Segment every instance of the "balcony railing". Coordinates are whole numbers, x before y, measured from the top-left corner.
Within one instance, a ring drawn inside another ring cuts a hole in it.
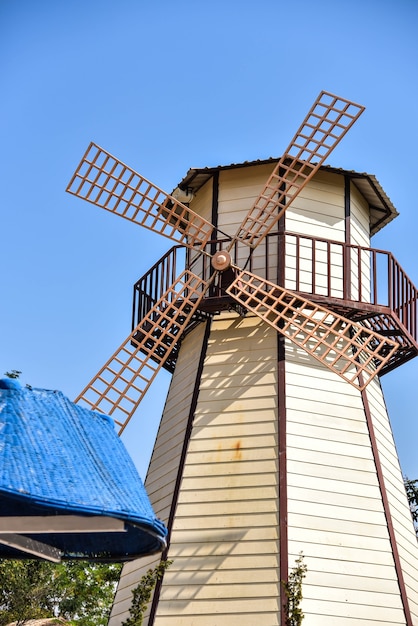
[[[379,307],[386,307],[395,313],[399,320],[409,332],[415,341],[417,341],[417,333],[418,292],[416,287],[391,253],[383,250],[306,236],[294,233],[286,233],[286,287],[313,295],[322,296],[329,299],[341,299],[348,302],[369,304]]]
[[[185,264],[185,248],[179,245],[173,247],[162,257],[135,283],[133,291],[132,328],[133,330],[172,284],[183,269]]]
[[[417,310],[418,292],[415,286],[390,252],[381,250],[287,232],[269,234],[250,256],[248,246],[238,242],[231,252],[233,263],[242,268],[245,262],[248,269],[273,282],[280,284],[280,260],[281,248],[285,244],[286,264],[284,276],[284,286],[292,290],[342,303],[349,308],[351,302],[354,309],[363,303],[378,308],[386,307],[395,314],[416,343],[418,338]],[[168,288],[185,265],[206,281],[212,273],[209,256],[195,253],[180,246],[174,246],[135,284],[132,323],[134,328]],[[222,274],[208,292],[207,297],[214,298],[225,296]],[[211,254],[228,246],[228,239],[208,242],[206,253]]]

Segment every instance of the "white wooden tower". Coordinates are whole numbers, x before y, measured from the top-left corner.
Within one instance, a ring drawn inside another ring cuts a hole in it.
[[[90,146],[69,186],[69,191],[121,216],[173,239],[177,244],[136,284],[136,321],[131,334],[77,400],[112,415],[123,430],[161,366],[174,372],[145,484],[155,511],[169,527],[169,545],[163,557],[174,561],[156,588],[144,626],[285,626],[283,584],[301,551],[308,570],[303,586],[305,626],[418,625],[418,548],[379,377],[417,355],[417,291],[391,253],[370,248],[370,237],[396,216],[396,210],[374,176],[324,166],[325,159],[364,109],[360,106],[322,91],[282,158],[190,171],[170,197],[97,146]],[[159,562],[160,554],[125,564],[108,625],[118,626],[127,618],[132,594],[142,575]],[[171,286],[179,246],[187,247],[186,270]]]

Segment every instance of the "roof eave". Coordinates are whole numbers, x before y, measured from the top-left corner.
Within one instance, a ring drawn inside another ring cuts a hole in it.
[[[393,204],[374,175],[325,165],[320,168],[321,170],[349,177],[353,183],[368,203],[370,208],[370,234],[373,235],[399,215],[398,212]],[[231,169],[235,169],[277,163],[279,158],[262,159],[240,163],[234,163],[227,165],[220,165],[215,167],[197,168],[191,168],[178,185],[181,189],[187,189],[195,193],[217,172]]]

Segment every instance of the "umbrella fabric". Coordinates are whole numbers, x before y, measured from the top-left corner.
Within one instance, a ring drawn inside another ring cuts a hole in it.
[[[88,558],[94,560],[124,560],[162,550],[167,532],[163,523],[156,518],[141,480],[132,461],[121,440],[117,435],[111,418],[76,405],[70,401],[59,391],[23,388],[16,379],[0,380],[0,516],[66,515],[103,516],[125,520],[126,532],[76,534],[70,533],[35,534],[32,538],[61,549],[64,558]],[[0,557],[22,557],[15,549],[0,545]]]

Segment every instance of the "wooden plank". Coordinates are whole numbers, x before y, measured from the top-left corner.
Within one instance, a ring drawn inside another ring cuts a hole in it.
[[[324,478],[332,478],[349,484],[349,483],[365,485],[367,490],[370,486],[377,487],[376,473],[372,464],[369,471],[363,471],[362,469],[354,468],[347,464],[341,466],[334,464],[334,466],[328,465],[327,462],[321,463],[313,462],[312,458],[305,460],[302,456],[299,458],[288,458],[288,469],[289,475],[294,475],[296,480],[300,480],[299,476],[304,477],[308,475],[313,477]],[[335,458],[331,456],[327,456],[326,461],[332,462]]]
[[[173,533],[174,543],[185,546],[187,544],[196,544],[200,549],[202,545],[212,545],[211,550],[216,549],[222,549],[223,542],[247,543],[248,542],[264,542],[277,541],[278,537],[278,527],[273,526],[267,527],[249,527],[244,531],[240,528],[230,528],[226,531],[222,528],[209,530],[191,529],[184,529],[174,528]]]
[[[207,584],[211,584],[234,585],[236,582],[236,570],[215,570],[211,573]],[[276,568],[271,568],[269,569],[257,569],[257,583],[275,583],[279,582],[278,572]],[[245,569],[240,572],[240,584],[250,583],[254,582],[254,572],[250,569]],[[176,573],[175,580],[179,586],[190,584],[190,575],[187,571],[185,572],[180,571]],[[171,581],[167,580],[167,586],[169,586]],[[224,593],[227,593],[226,588]]]
[[[289,432],[288,441],[289,443],[289,447],[303,449],[301,450],[310,448],[311,452],[327,453],[350,458],[355,462],[358,460],[365,465],[359,465],[357,466],[366,468],[372,461],[370,454],[370,449],[365,446],[358,445],[354,445],[350,442],[326,440],[327,439],[311,439],[303,435],[295,435]]]
[[[325,451],[318,446],[319,449],[307,449],[307,441],[300,436],[290,443],[287,456],[288,460],[304,460],[315,465],[349,469],[352,468],[355,470],[375,474],[375,467],[372,459],[366,458],[354,457],[351,455],[341,455],[338,450],[332,451]]]
[[[186,503],[182,502],[178,504],[177,511],[177,518],[184,518],[203,517],[210,517],[215,516],[229,518],[233,516],[246,515],[250,509],[252,515],[263,514],[268,514],[277,512],[277,499],[254,499],[254,497],[248,500],[230,500],[226,501],[226,493],[224,499],[217,502],[199,502]]]
[[[224,502],[226,487],[223,485],[216,489],[212,483],[210,489],[202,489],[198,492],[194,489],[187,489],[187,483],[182,485],[183,496],[182,501],[186,504],[200,503],[198,504]],[[277,499],[277,490],[275,486],[261,486],[256,490],[252,487],[238,487],[234,486],[233,492],[233,496],[242,502],[250,502],[258,500],[265,501],[273,501]]]
[[[209,540],[204,541],[204,536],[200,535],[200,543],[187,542],[183,543],[179,542],[178,534],[175,537],[176,541],[170,554],[173,559],[179,556],[183,558],[193,556],[206,557],[230,555],[235,556],[239,556],[244,555],[249,556],[253,555],[271,554],[277,552],[277,540],[268,540],[248,541],[245,535],[234,541],[228,536],[227,542],[224,535],[215,543]],[[178,582],[178,576],[175,577],[176,585]]]
[[[349,446],[363,446],[368,449],[370,448],[368,433],[364,432],[359,432],[354,429],[352,430],[340,428],[341,429],[334,429],[329,426],[320,425],[315,424],[315,415],[311,415],[313,423],[300,423],[293,420],[289,422],[288,433],[293,435],[300,436],[327,441],[331,441],[335,443],[346,443],[349,439]],[[295,417],[297,418],[299,413],[297,413]]]
[[[394,581],[397,585],[397,580],[392,563],[387,564],[381,563],[377,569],[376,564],[367,562],[361,563],[350,560],[344,560],[328,559],[320,554],[313,554],[308,557],[305,556],[305,561],[309,558],[309,564],[308,569],[309,573],[316,572],[321,576],[328,573],[332,577],[339,574],[343,575],[369,578],[380,582],[389,580]],[[291,566],[295,561],[299,554],[300,544],[292,543],[289,555],[289,559]]]
[[[342,520],[346,521],[348,525],[352,522],[360,522],[374,524],[381,524],[386,525],[385,517],[383,511],[370,511],[362,509],[342,506],[337,507],[331,504],[315,503],[315,515],[319,518],[328,518]],[[301,501],[290,499],[288,505],[289,514],[303,514],[306,509],[310,504],[305,501]]]
[[[359,491],[355,494],[348,494],[336,492],[324,491],[317,489],[308,489],[304,485],[300,486],[292,486],[289,490],[289,496],[293,499],[302,501],[309,497],[309,502],[315,505],[320,504],[335,506],[337,509],[348,508],[367,510],[369,513],[382,511],[382,505],[381,498],[372,497],[366,497]]]
[[[379,550],[360,550],[355,548],[344,546],[338,546],[320,545],[312,543],[308,547],[310,553],[305,555],[305,563],[314,557],[321,558],[326,561],[347,562],[351,569],[360,573],[363,565],[368,564],[373,567],[369,570],[372,572],[371,576],[378,575],[380,567],[388,568],[392,568],[392,572],[391,577],[396,580],[396,574],[393,567],[393,558],[391,552],[382,552]],[[290,539],[289,549],[293,547]],[[390,571],[385,569],[384,571]]]
[[[352,396],[346,396],[346,404],[336,403],[338,394],[332,395],[328,402],[324,401],[324,395],[319,394],[313,398],[309,389],[309,396],[300,392],[287,396],[288,400],[287,407],[292,411],[298,412],[297,420],[301,423],[303,414],[307,416],[306,419],[315,421],[319,420],[326,425],[327,421],[332,421],[333,427],[338,428],[340,427],[344,429],[347,425],[359,432],[366,429],[364,422],[364,414],[358,404],[356,399],[353,400]],[[296,388],[294,384],[289,384],[289,392],[293,392]]]
[[[149,568],[154,568],[160,562],[161,558],[161,554],[155,554],[153,555],[149,555],[144,557],[124,564],[124,574],[119,585],[121,588],[125,587],[130,588],[137,578],[137,583],[143,573],[147,572]],[[139,571],[141,574],[138,578]]]
[[[241,222],[250,209],[258,195],[265,182],[273,170],[274,165],[267,164],[263,166],[242,168],[220,172],[219,205],[219,227],[232,233],[236,232],[237,227]]]
[[[370,220],[368,204],[353,183],[350,183],[351,209],[351,242],[357,245],[368,247],[370,246],[370,238],[369,234],[370,230]]]
[[[119,519],[103,516],[54,515],[52,516],[20,516],[0,517],[0,534],[31,534],[60,533],[114,532],[126,532],[125,521]]]
[[[256,421],[256,416],[252,415],[252,421],[241,422],[240,426],[242,437],[247,438],[255,437],[264,435],[267,439],[267,445],[274,445],[277,437],[277,425],[271,421]],[[231,423],[231,421],[216,420],[211,417],[206,420],[201,419],[199,424],[194,428],[194,441],[204,440],[208,437],[207,427],[212,428],[214,432],[222,427],[222,433],[226,440],[233,438],[236,439],[237,430],[236,423]]]
[[[392,609],[397,606],[397,611],[402,608],[401,605],[398,591],[392,590],[392,593],[376,591],[372,594],[368,589],[368,582],[364,581],[366,586],[362,589],[349,589],[350,604],[355,604],[361,606],[367,607],[367,611],[372,610],[377,607]],[[335,586],[331,588],[320,585],[314,585],[308,584],[304,593],[305,600],[326,601],[332,600],[332,602],[337,602],[343,604],[347,604],[347,590]]]
[[[244,597],[248,599],[260,599],[265,598],[267,602],[278,595],[278,583],[263,583],[251,581],[250,583],[235,583],[226,587],[226,583],[221,582],[217,584],[208,581],[205,585],[193,584],[170,586],[167,575],[167,583],[164,592],[164,599],[166,602],[172,600],[190,602],[210,600],[217,601],[222,600],[226,597],[230,598],[231,600]]]
[[[0,534],[0,544],[8,546],[21,552],[57,563],[61,561],[61,553],[59,549],[40,541],[32,539],[23,535],[7,533],[5,534]]]
[[[199,576],[200,573],[207,572],[210,576],[215,568],[219,572],[226,570],[231,571],[235,571],[237,578],[242,570],[252,570],[254,575],[255,581],[258,570],[266,570],[278,568],[278,554],[263,555],[261,559],[254,554],[238,555],[226,554],[214,555],[210,559],[206,553],[205,555],[194,557],[185,557],[178,555],[175,562],[167,572],[168,581],[170,577],[175,578],[178,572],[193,572],[193,575]],[[245,530],[241,529],[244,535]]]
[[[194,464],[189,461],[184,471],[184,477],[213,477],[234,476],[239,478],[250,469],[252,474],[258,476],[266,474],[272,474],[277,471],[277,459],[273,458],[265,460],[251,461],[244,467],[242,463],[220,462],[215,463],[205,466],[196,459]]]
[[[199,189],[199,193],[195,195],[189,206],[196,213],[202,217],[207,221],[212,222],[211,206],[212,204],[212,191],[213,187],[211,178]]]
[[[203,452],[194,453],[193,451],[189,451],[188,458],[190,464],[197,464],[204,465],[208,464],[229,463],[245,465],[245,471],[250,471],[250,464],[255,461],[261,461],[275,459],[276,456],[271,448],[265,448],[243,449],[239,444],[240,440],[237,440],[237,446],[233,449],[220,449]]]
[[[226,624],[229,626],[253,626],[263,620],[271,626],[280,626],[278,606],[271,611],[263,610],[259,610],[245,614],[241,613],[239,614],[216,612],[216,624]],[[157,616],[155,622],[155,626],[190,626],[191,622],[195,626],[214,626],[214,619],[213,614],[209,615],[205,615],[198,612],[194,614],[188,614],[184,616],[180,615],[165,615],[160,618]],[[199,611],[202,607],[197,607],[196,610]]]
[[[383,539],[387,539],[388,535],[386,526],[380,524],[380,518],[373,523],[367,520],[360,521],[350,520],[348,524],[346,519],[327,518],[323,516],[317,516],[314,507],[310,507],[311,514],[307,513],[289,513],[289,518],[292,528],[297,529],[305,529],[318,530],[331,533],[343,533],[347,535],[359,535],[363,534],[369,537],[375,537]]]
[[[364,550],[368,550],[384,552],[384,551],[391,552],[391,547],[389,541],[388,535],[380,537],[369,535],[367,528],[363,523],[360,534],[353,534],[350,525],[345,524],[340,531],[318,528],[314,529],[312,526],[298,527],[293,528],[291,534],[291,540],[303,545],[307,545],[307,550],[309,550],[311,544],[313,543],[340,548],[356,548],[359,552],[359,563],[363,562],[361,556]],[[323,553],[325,558],[326,552]]]
[[[368,606],[360,605],[350,602],[333,602],[332,599],[320,600],[304,598],[304,605],[305,610],[309,615],[314,614],[318,616],[329,616],[334,619],[334,624],[340,625],[340,618],[350,618],[352,623],[358,624],[360,620],[364,621],[367,626],[375,620],[375,623],[381,626],[385,624],[389,626],[405,626],[405,617],[402,607],[397,608],[383,607],[369,604]]]
[[[323,477],[313,476],[309,474],[296,474],[289,469],[288,485],[297,487],[302,485],[306,490],[316,489],[322,492],[333,494],[337,493],[343,496],[353,496],[361,494],[362,497],[372,498],[379,501],[381,497],[380,491],[376,481],[371,484],[365,484],[360,480],[356,481],[352,478],[351,474],[347,472],[342,476],[336,478],[332,467],[329,471],[330,475],[325,478]],[[361,485],[361,491],[358,489]]]
[[[229,429],[225,432],[225,426],[217,427],[209,425],[204,433],[202,428],[199,429],[199,437],[192,440],[189,447],[189,452],[195,452],[200,453],[211,452],[230,451],[234,452],[234,459],[237,455],[242,459],[246,458],[245,454],[247,450],[267,450],[269,459],[274,452],[274,448],[277,443],[277,437],[275,433],[268,434],[248,432],[248,426],[238,432],[236,428],[234,433]],[[213,436],[220,442],[214,449],[214,444]]]
[[[332,573],[313,571],[310,567],[309,572],[309,582],[313,589],[315,587],[346,589],[349,594],[352,590],[358,590],[362,591],[367,589],[367,593],[399,594],[399,588],[396,579],[382,578],[376,578],[359,575],[358,572],[350,574],[335,572]]]
[[[215,609],[213,600],[202,600],[191,602],[181,602],[182,608],[181,616],[192,615],[208,616],[206,618],[211,620],[205,623],[213,624],[214,614],[215,614],[220,623],[230,623],[229,616],[245,615],[251,613],[255,615],[272,612],[274,614],[278,609],[278,597],[268,598],[260,598],[218,599],[216,609]],[[158,615],[157,617],[166,619],[170,614],[178,616],[178,602],[174,601],[160,601]],[[165,624],[165,621],[160,622],[156,620],[155,624]],[[220,621],[223,615],[225,616],[222,622]]]
[[[192,517],[176,517],[176,529],[185,530],[206,529],[212,531],[213,529],[228,528],[234,527],[235,528],[246,529],[249,525],[260,528],[271,527],[277,525],[277,516],[275,512],[267,513],[264,512],[259,514],[251,512],[251,513],[220,516],[208,515],[203,517],[198,515]],[[371,523],[374,523],[372,518]]]
[[[336,626],[337,622],[339,626],[353,626],[354,624],[357,626],[360,622],[352,620],[352,617],[348,617],[341,615],[326,615],[309,612],[309,618],[313,626]],[[383,622],[379,619],[376,620],[371,617],[367,617],[364,623],[364,626],[385,626],[392,626],[392,624],[387,622]],[[402,626],[406,623],[403,621]]]
[[[257,472],[233,474],[224,474],[221,484],[224,489],[241,489],[246,487],[263,489],[267,486],[276,486],[277,481],[273,471],[268,472]],[[202,471],[199,480],[202,490],[205,490],[213,487],[213,476],[217,474],[207,475]],[[186,492],[194,490],[194,477],[189,475],[183,476],[182,489]]]

